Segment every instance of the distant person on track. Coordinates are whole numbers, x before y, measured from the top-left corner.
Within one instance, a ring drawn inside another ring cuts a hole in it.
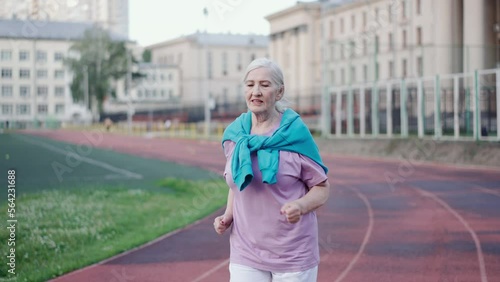
[[[282,71],[276,63],[264,58],[260,58],[251,62],[247,68],[244,79],[245,99],[249,111],[241,115],[224,130],[222,144],[227,161],[225,167],[224,176],[229,187],[227,206],[224,214],[215,218],[214,227],[217,234],[222,234],[232,226],[230,234],[230,274],[232,282],[294,281],[307,282],[317,281],[319,259],[318,226],[315,210],[324,204],[328,199],[330,186],[326,174],[328,170],[322,162],[317,146],[308,129],[298,114],[291,109],[287,109],[283,100],[285,89]]]

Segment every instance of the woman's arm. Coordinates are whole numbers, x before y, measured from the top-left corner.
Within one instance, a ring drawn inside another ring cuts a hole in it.
[[[285,204],[281,209],[281,213],[285,215],[289,223],[295,223],[299,221],[301,216],[305,214],[315,210],[324,204],[328,199],[330,191],[330,185],[327,179],[317,185],[312,187],[307,194],[300,198],[294,201]]]
[[[233,207],[234,195],[232,191],[233,190],[229,188],[226,209],[223,215],[219,216],[214,219],[214,226],[215,230],[218,234],[222,234],[229,228],[232,223],[233,219]]]

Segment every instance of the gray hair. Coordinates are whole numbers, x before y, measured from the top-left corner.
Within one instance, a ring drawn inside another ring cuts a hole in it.
[[[271,82],[279,87],[284,87],[284,78],[283,73],[280,67],[273,61],[269,59],[265,58],[257,58],[250,63],[247,68],[243,80],[244,83],[248,76],[249,72],[259,68],[266,68],[270,70],[271,76]],[[283,113],[285,109],[289,107],[291,103],[284,97],[285,90],[281,99],[277,101],[275,107],[278,112]]]

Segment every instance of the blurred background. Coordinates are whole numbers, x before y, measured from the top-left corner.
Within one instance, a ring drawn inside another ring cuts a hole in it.
[[[500,117],[497,110],[500,105],[500,2],[495,0],[421,0],[253,1],[218,0],[167,2],[128,0],[3,0],[0,6],[0,107],[0,128],[46,128],[77,127],[107,124],[112,130],[157,134],[209,135],[220,133],[227,124],[246,109],[242,88],[242,78],[249,62],[258,57],[267,57],[277,62],[284,70],[287,98],[314,132],[327,136],[343,136],[364,138],[412,136],[459,140],[499,140]]]

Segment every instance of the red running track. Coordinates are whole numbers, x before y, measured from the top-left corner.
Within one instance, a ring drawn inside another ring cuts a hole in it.
[[[321,254],[318,281],[481,281],[500,281],[500,169],[445,165],[387,160],[323,154],[324,161],[330,169],[329,177],[332,184],[332,193],[328,203],[318,211]],[[147,245],[97,264],[65,275],[54,280],[58,282],[99,281],[107,282],[144,281],[216,282],[229,280],[227,259],[229,255],[228,236],[216,236],[212,226],[214,214],[186,228],[165,236]],[[105,134],[97,146],[140,156],[157,158],[201,167],[220,173],[225,161],[219,142],[133,137],[125,137],[121,135]],[[79,132],[52,131],[31,133],[68,142],[79,143],[86,138]]]

